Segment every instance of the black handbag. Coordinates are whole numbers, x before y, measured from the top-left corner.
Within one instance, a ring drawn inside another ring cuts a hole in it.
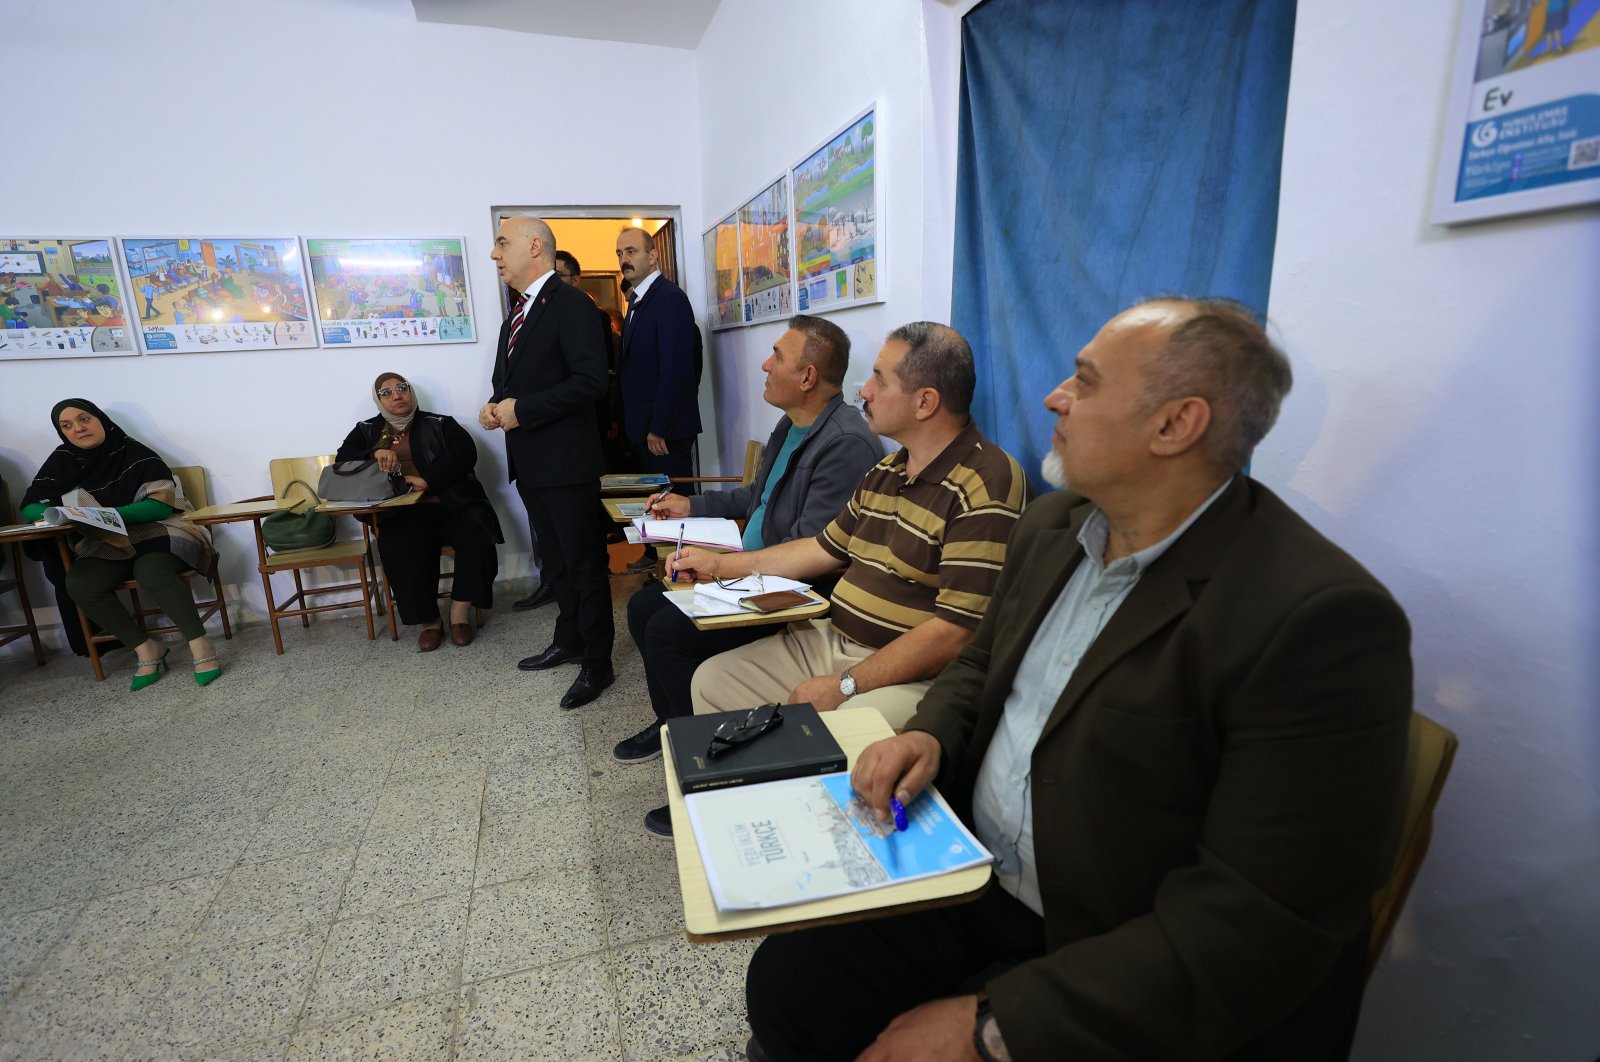
[[[326,467],[321,471],[317,492],[321,500],[330,501],[373,502],[387,500],[395,495],[394,481],[379,468],[376,461],[370,459],[340,462]]]
[[[283,496],[286,501],[290,491],[295,484],[305,487],[312,496],[310,507],[298,512],[294,508],[273,513],[264,518],[261,523],[262,538],[266,546],[275,553],[324,547],[333,543],[336,533],[333,519],[326,514],[316,511],[314,506],[322,500],[308,484],[299,479],[291,481],[286,487]]]

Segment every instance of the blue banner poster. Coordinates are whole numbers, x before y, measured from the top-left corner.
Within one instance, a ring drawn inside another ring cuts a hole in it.
[[[1457,78],[1435,196],[1434,221],[1445,224],[1600,201],[1600,0],[1468,0],[1457,56]]]

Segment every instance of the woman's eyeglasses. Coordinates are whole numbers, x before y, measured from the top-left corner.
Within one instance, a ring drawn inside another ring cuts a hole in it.
[[[730,721],[720,724],[712,734],[707,750],[707,756],[712,759],[725,752],[751,742],[783,724],[783,717],[777,704],[767,704],[750,710],[739,722]]]
[[[405,394],[411,392],[412,388],[408,383],[403,382],[390,387],[380,388],[376,393],[381,398],[387,398],[396,393]]]

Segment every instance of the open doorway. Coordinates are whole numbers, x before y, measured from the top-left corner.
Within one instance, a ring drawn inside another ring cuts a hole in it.
[[[624,282],[617,266],[616,239],[623,228],[639,228],[650,234],[656,253],[656,265],[664,277],[681,287],[682,264],[679,234],[681,211],[676,207],[563,207],[528,205],[494,206],[491,211],[491,229],[497,228],[501,218],[517,214],[531,214],[542,218],[550,225],[558,250],[572,255],[579,262],[578,285],[611,320],[611,333],[607,344],[612,392],[599,413],[608,472],[623,473],[640,471],[622,432],[620,396],[617,385],[617,360],[621,350],[627,304]],[[518,294],[503,286],[500,291],[502,321],[508,315]],[[695,372],[697,392],[702,371],[702,354],[697,341]],[[691,460],[693,474],[699,475],[701,456],[697,440]]]

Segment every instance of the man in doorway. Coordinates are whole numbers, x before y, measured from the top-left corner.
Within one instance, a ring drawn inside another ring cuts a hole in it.
[[[611,654],[614,636],[608,566],[601,533],[598,477],[602,470],[600,441],[593,414],[594,403],[605,394],[605,349],[590,300],[555,277],[555,240],[548,225],[536,216],[518,215],[501,221],[491,256],[503,282],[521,294],[500,332],[489,400],[479,412],[480,426],[505,434],[509,472],[525,504],[540,557],[543,578],[552,588],[559,610],[552,643],[541,652],[518,663],[519,670],[543,670],[573,661],[580,664],[579,674],[559,704],[566,710],[591,702],[614,681]]]
[[[1274,421],[1292,379],[1288,362],[1245,308],[1223,299],[1156,299],[1114,317],[1077,356],[1073,374],[1044,399],[1056,419],[1045,476],[1067,490],[1040,498],[1020,520],[994,598],[974,639],[940,675],[901,734],[862,750],[852,785],[883,818],[893,797],[908,805],[932,782],[997,858],[997,886],[971,904],[768,938],[753,956],[747,982],[752,1059],[1017,1059],[1345,1059],[1350,1049],[1365,979],[1371,898],[1390,868],[1399,832],[1412,685],[1408,622],[1397,603],[1372,575],[1241,470]],[[830,985],[827,1021],[796,984]]]
[[[692,476],[692,448],[701,428],[698,393],[702,341],[688,298],[678,286],[659,273],[656,248],[649,234],[640,228],[626,228],[617,237],[617,256],[622,279],[630,285],[619,365],[626,437],[634,448],[642,472]]]

